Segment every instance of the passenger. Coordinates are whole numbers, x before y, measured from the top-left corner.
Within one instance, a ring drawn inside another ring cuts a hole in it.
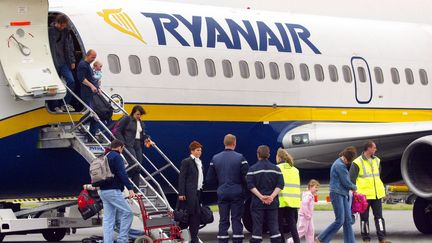
[[[262,242],[263,224],[266,223],[270,233],[270,239],[272,243],[281,243],[281,236],[278,224],[278,207],[279,205],[278,194],[284,187],[284,182],[282,174],[279,168],[268,160],[270,156],[270,151],[269,147],[265,145],[258,146],[257,152],[258,162],[251,166],[247,174],[247,181],[248,189],[253,193],[251,201],[251,213],[253,225],[252,237],[250,241],[251,243]]]
[[[181,163],[179,178],[179,200],[185,202],[189,218],[189,228],[191,236],[191,243],[198,243],[202,241],[198,238],[198,234],[200,223],[200,214],[201,194],[204,180],[202,164],[200,157],[202,153],[202,146],[198,141],[193,141],[189,146],[190,156],[184,159]]]
[[[98,60],[96,60],[93,64],[93,69],[94,74],[93,76],[94,78],[98,83],[99,88],[101,85],[101,80],[103,75],[102,70],[102,66],[103,66],[101,62]]]
[[[86,54],[83,60],[80,61],[77,68],[77,77],[81,85],[81,98],[85,104],[92,108],[93,97],[98,91],[99,87],[98,82],[94,79],[94,75],[93,70],[90,65],[96,58],[97,54],[94,50],[90,49]],[[92,136],[95,136],[99,125],[94,119],[90,119],[90,132]],[[85,116],[80,119],[83,120],[88,116]],[[91,137],[87,138],[91,141]]]
[[[354,233],[352,228],[351,207],[349,203],[349,189],[354,191],[357,189],[356,185],[351,182],[349,176],[348,168],[356,156],[356,149],[353,147],[347,147],[338,155],[340,156],[332,165],[330,173],[330,197],[335,216],[335,221],[326,228],[317,238],[317,242],[322,243],[320,242],[328,243],[343,225],[344,243],[355,243],[355,238]]]
[[[379,158],[375,156],[377,150],[376,145],[373,141],[368,141],[364,146],[362,155],[355,159],[350,169],[350,173],[351,181],[356,184],[358,188],[357,192],[365,195],[368,202],[368,207],[366,211],[360,215],[361,222],[360,222],[362,238],[364,242],[370,242],[371,239],[369,229],[369,209],[372,208],[374,216],[376,231],[380,243],[390,243],[390,241],[385,240],[386,234],[385,223],[382,212],[382,203],[381,199],[385,196],[385,188],[380,176],[381,167]]]
[[[111,151],[106,156],[108,157],[108,161],[111,171],[114,175],[114,178],[100,187],[100,196],[103,202],[104,211],[103,228],[104,243],[110,243],[114,242],[114,228],[117,214],[119,216],[120,224],[119,233],[117,239],[117,243],[124,243],[128,242],[128,235],[133,219],[133,214],[131,208],[124,198],[122,192],[125,186],[129,191],[129,199],[135,196],[133,189],[132,191],[133,186],[128,177],[125,168],[123,159],[121,155],[125,145],[119,140],[113,140],[111,144]]]
[[[294,167],[294,162],[292,156],[285,149],[279,148],[277,152],[276,159],[277,165],[280,169],[283,175],[285,185],[283,189],[279,194],[279,206],[278,215],[279,225],[279,229],[281,233],[281,238],[282,242],[286,242],[284,235],[284,231],[290,232],[294,243],[300,243],[300,241],[296,226],[298,217],[298,213],[297,211],[300,206],[300,178],[298,169]],[[284,229],[286,225],[286,231]]]
[[[124,142],[126,148],[136,160],[140,163],[142,163],[144,159],[143,154],[143,146],[145,145],[149,146],[154,144],[151,140],[149,136],[145,132],[145,123],[141,120],[141,116],[146,114],[145,110],[141,106],[137,105],[133,107],[131,112],[129,116],[126,116],[119,121],[119,124],[115,134],[116,138]],[[135,185],[139,187],[140,178],[139,177],[141,170],[139,166],[135,166],[134,168],[128,171],[129,177],[130,175]],[[125,154],[130,167],[136,163],[128,154]]]
[[[248,163],[242,154],[235,152],[236,144],[236,137],[231,134],[227,134],[224,139],[225,150],[213,156],[207,175],[206,184],[218,184],[217,192],[218,198],[218,203],[220,219],[218,237],[220,243],[227,243],[229,239],[228,230],[230,226],[230,215],[231,213],[231,218],[234,243],[241,243],[244,237],[243,232],[243,225],[241,221],[244,209],[244,203],[246,195],[246,190],[247,186],[246,177],[249,168]]]
[[[74,48],[73,41],[68,28],[69,21],[66,15],[60,14],[56,16],[54,24],[50,26],[48,30],[51,53],[53,58],[54,64],[59,75],[65,79],[67,87],[73,91],[75,90],[75,81],[72,72],[73,69],[75,69],[75,63]],[[72,112],[76,110],[70,104],[72,99],[72,95],[68,91],[64,99],[66,105],[62,104],[61,100],[50,101],[49,103],[50,109],[53,109],[57,112],[67,111],[68,110]]]
[[[320,185],[318,181],[311,179],[308,184],[308,190],[303,193],[301,205],[299,213],[299,219],[298,230],[299,238],[305,237],[307,243],[314,243],[314,227],[313,220],[314,202],[314,198],[318,190]],[[288,243],[292,243],[294,242],[292,238],[288,239]]]

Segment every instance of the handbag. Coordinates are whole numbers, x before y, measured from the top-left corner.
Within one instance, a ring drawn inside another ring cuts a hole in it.
[[[186,208],[185,202],[179,201],[178,200],[176,207],[174,211],[174,220],[179,223],[184,224],[188,224],[189,217],[188,212]]]
[[[214,222],[214,218],[213,213],[209,207],[207,206],[201,206],[200,209],[200,224],[202,225],[209,224],[213,222]]]

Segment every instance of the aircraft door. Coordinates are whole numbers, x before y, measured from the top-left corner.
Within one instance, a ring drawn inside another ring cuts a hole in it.
[[[47,21],[48,17],[48,0],[0,0],[0,7],[2,13],[0,16],[0,43],[1,47],[0,56],[0,71],[3,70],[3,74],[0,75],[5,77],[9,85],[12,94],[16,99],[23,100],[42,100],[59,99],[63,98],[66,93],[66,88],[56,72],[52,58],[49,45]]]
[[[354,76],[355,94],[356,101],[360,104],[369,104],[372,99],[373,92],[372,81],[371,75],[368,63],[364,58],[355,56],[351,58],[351,64]]]

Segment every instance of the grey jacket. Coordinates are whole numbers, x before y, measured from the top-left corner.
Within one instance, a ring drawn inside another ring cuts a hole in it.
[[[70,34],[70,30],[66,28],[64,30],[60,31],[55,27],[54,26],[50,26],[48,30],[50,46],[50,48],[54,62],[54,63],[57,69],[61,64],[59,58],[58,51],[63,53],[65,59],[65,63],[69,66],[74,63],[76,62],[74,54],[74,46],[72,38]],[[62,41],[63,46],[63,50],[57,50],[57,44],[56,46],[57,41]]]
[[[130,116],[125,116],[119,121],[119,125],[115,135],[117,139],[118,139],[124,142],[127,147],[133,147],[136,137],[137,122]],[[145,132],[145,125],[143,121],[140,121],[141,125],[142,131],[140,134],[140,139],[143,143],[146,139],[150,138]]]

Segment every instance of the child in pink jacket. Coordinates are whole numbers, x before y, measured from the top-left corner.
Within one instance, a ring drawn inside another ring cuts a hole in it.
[[[317,180],[310,180],[308,184],[308,190],[303,193],[301,206],[299,212],[299,218],[297,227],[299,236],[301,238],[304,236],[306,240],[306,243],[314,243],[314,230],[313,217],[312,219],[314,208],[314,196],[317,192],[319,188],[320,184]],[[292,237],[288,241],[289,243],[293,243]]]

